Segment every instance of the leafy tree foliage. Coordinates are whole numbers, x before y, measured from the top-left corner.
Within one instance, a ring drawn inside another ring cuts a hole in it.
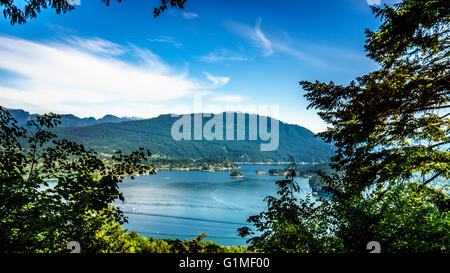
[[[57,14],[64,13],[64,14],[76,8],[72,5],[76,0],[25,0],[26,3],[24,9],[22,9],[16,5],[15,0],[0,0],[0,4],[3,8],[3,13],[4,17],[10,20],[11,24],[21,24],[25,23],[31,19],[36,18],[39,13],[44,9],[51,8],[55,10]],[[161,0],[161,6],[154,9],[154,15],[155,19],[159,14],[170,7],[177,7],[183,9],[185,4],[186,0]],[[110,6],[110,0],[101,0],[106,6]],[[122,0],[116,0],[118,3],[122,2]]]
[[[231,172],[230,177],[242,177],[242,174],[238,171],[232,171],[232,174]]]
[[[224,247],[210,241],[204,241],[206,233],[201,234],[196,238],[184,241],[169,239],[165,240],[152,238],[148,239],[134,232],[129,233],[121,226],[126,220],[120,210],[111,203],[116,200],[123,200],[122,194],[119,190],[118,185],[124,177],[135,174],[154,173],[153,168],[144,163],[151,154],[143,149],[126,155],[119,151],[106,161],[94,150],[88,150],[82,145],[58,138],[51,130],[60,123],[59,115],[53,114],[38,116],[28,122],[26,128],[18,126],[17,122],[7,110],[0,106],[0,200],[0,253],[41,253],[66,252],[67,242],[74,241],[80,242],[82,253],[237,253],[248,252],[247,248],[238,246]]]
[[[187,0],[161,0],[161,6],[154,9],[154,16],[155,18],[159,16],[161,12],[162,12],[167,9],[168,9],[168,7],[169,3],[171,7],[177,7],[183,9],[184,7],[184,5]]]
[[[321,198],[319,204],[294,203],[283,195],[286,187],[279,183],[281,199],[269,198],[269,211],[249,219],[262,234],[249,240],[253,247],[264,251],[335,252],[365,252],[368,241],[379,241],[384,252],[448,252],[450,243],[449,196],[441,187],[436,186],[436,180],[450,178],[449,125],[449,31],[450,5],[448,1],[405,0],[397,5],[373,8],[374,14],[383,20],[377,32],[367,31],[366,49],[369,56],[380,64],[380,69],[358,78],[347,86],[330,83],[301,81],[301,85],[307,92],[306,97],[311,103],[308,107],[318,109],[320,117],[332,126],[319,136],[338,147],[331,165],[335,170],[335,174],[323,177],[330,199]],[[323,229],[308,229],[308,222]],[[318,242],[317,238],[333,238]],[[293,232],[296,237],[285,237]]]
[[[383,18],[384,22],[377,33],[369,32],[366,47],[369,55],[381,64],[381,69],[359,78],[348,86],[322,83],[300,82],[307,92],[306,96],[311,102],[310,106],[320,111],[319,115],[333,127],[321,134],[324,139],[334,142],[338,149],[334,166],[346,169],[345,183],[352,184],[355,190],[359,191],[372,184],[380,184],[398,179],[407,179],[418,172],[423,177],[431,173],[448,176],[449,153],[441,147],[449,143],[449,121],[447,113],[449,108],[449,54],[448,47],[449,21],[449,6],[446,1],[405,1],[394,6],[382,9],[374,8],[375,13]]]
[[[97,152],[87,149],[83,146],[66,140],[59,139],[49,130],[59,123],[58,116],[54,114],[46,114],[28,122],[28,126],[35,128],[29,132],[24,128],[17,126],[16,120],[12,118],[9,112],[0,107],[0,200],[0,252],[59,252],[64,251],[69,241],[79,241],[84,252],[120,251],[124,245],[118,239],[123,232],[120,225],[126,220],[119,209],[113,206],[112,202],[117,199],[124,201],[118,186],[123,177],[137,173],[153,172],[152,168],[141,163],[151,154],[143,149],[129,154],[116,153],[108,162],[101,158]],[[29,149],[23,150],[22,145],[25,141]],[[51,184],[48,179],[56,180]]]
[[[324,204],[320,205],[312,201],[310,194],[306,199],[299,199],[296,194],[300,191],[300,187],[294,179],[296,175],[296,167],[295,160],[291,157],[291,162],[287,171],[286,179],[275,182],[278,186],[277,197],[269,196],[265,198],[268,207],[267,211],[262,212],[258,215],[249,217],[248,222],[253,224],[257,230],[255,231],[248,227],[238,228],[239,235],[243,237],[254,236],[248,240],[250,244],[249,250],[267,253],[319,253],[325,251],[331,251],[339,247],[340,241],[329,234],[330,224],[331,222],[329,208]]]
[[[247,247],[237,246],[232,246],[224,247],[210,241],[203,241],[207,234],[202,232],[196,239],[182,241],[177,239],[156,239],[152,237],[149,239],[142,237],[134,231],[123,236],[125,237],[129,247],[126,252],[135,253],[244,253],[248,252]]]

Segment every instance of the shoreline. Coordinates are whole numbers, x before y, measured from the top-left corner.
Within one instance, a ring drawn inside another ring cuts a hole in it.
[[[234,164],[249,165],[288,165],[292,162],[283,162],[279,161],[281,162],[233,162]],[[296,162],[297,165],[307,165],[311,164],[312,165],[316,164],[320,164],[322,163],[314,162]]]
[[[203,169],[200,167],[196,167],[188,168],[190,167],[185,168],[181,167],[172,167],[174,168],[168,167],[163,167],[155,168],[156,171],[161,170],[180,171],[201,171],[206,172],[223,171],[227,171],[240,169],[240,166],[235,166],[237,167],[229,168],[219,168]]]

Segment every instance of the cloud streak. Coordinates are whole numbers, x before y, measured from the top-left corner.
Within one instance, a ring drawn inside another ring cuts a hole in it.
[[[187,12],[183,12],[182,14],[185,19],[194,19],[198,17],[198,14],[197,13]]]
[[[206,75],[207,79],[211,81],[212,82],[212,86],[209,87],[211,88],[218,88],[222,87],[228,83],[230,79],[229,77],[222,77],[214,76],[206,72],[203,73]]]
[[[246,61],[249,59],[244,56],[238,52],[221,48],[223,49],[217,49],[204,56],[199,57],[198,60],[203,62],[212,63],[231,61],[233,62],[240,61]]]
[[[267,35],[263,31],[261,26],[262,20],[260,17],[256,22],[255,26],[253,27],[249,25],[230,20],[225,23],[226,28],[251,42],[256,47],[260,49],[262,57],[268,57],[277,52],[283,53],[300,61],[317,67],[329,69],[337,71],[342,70],[342,66],[338,66],[329,62],[327,62],[321,57],[324,55],[334,54],[333,58],[339,58],[356,59],[359,61],[367,61],[364,55],[332,47],[325,48],[320,45],[314,45],[313,48],[324,48],[324,51],[319,54],[310,48],[309,50],[303,44],[303,50],[300,50],[301,46],[294,47],[289,43],[278,40],[272,36],[270,40]],[[214,60],[213,55],[210,59]]]
[[[160,109],[165,102],[195,95],[207,88],[213,88],[223,86],[230,80],[226,77],[215,77],[206,73],[208,79],[213,82],[213,86],[206,86],[193,78],[189,78],[186,73],[182,74],[175,73],[160,57],[149,50],[131,46],[126,48],[117,44],[97,38],[89,39],[84,39],[72,37],[70,41],[60,42],[37,42],[9,36],[0,36],[0,77],[8,79],[0,81],[0,101],[8,107],[27,107],[27,110],[41,112],[52,111],[60,113],[71,113],[81,116],[91,116],[100,117],[109,113],[114,113],[119,115],[148,117],[155,115],[155,109]],[[138,58],[139,62],[122,59],[117,56],[125,52],[130,53]],[[5,71],[10,75],[5,77]]]
[[[249,99],[249,98],[245,96],[233,95],[225,95],[221,96],[217,96],[212,98],[213,101],[218,102],[233,103],[237,103],[245,101]]]
[[[227,22],[225,26],[230,30],[245,38],[250,40],[254,46],[260,48],[262,51],[262,55],[266,57],[271,56],[274,52],[272,47],[272,43],[266,36],[261,29],[262,18],[259,18],[256,23],[255,27],[250,26],[242,23],[231,20]]]
[[[157,42],[173,44],[172,45],[179,48],[183,46],[183,44],[176,41],[171,37],[167,36],[161,36],[163,37],[155,38],[149,38],[148,41],[153,42]]]
[[[261,24],[262,20],[263,19],[259,18],[255,26],[255,34],[256,38],[257,39],[253,38],[260,46],[263,50],[264,56],[269,56],[273,54],[274,52],[271,41],[268,40],[265,35],[261,30]]]
[[[105,40],[98,38],[88,39],[84,39],[74,36],[71,37],[64,40],[76,48],[84,49],[93,53],[101,53],[109,55],[120,55],[127,51],[125,48],[115,43]]]

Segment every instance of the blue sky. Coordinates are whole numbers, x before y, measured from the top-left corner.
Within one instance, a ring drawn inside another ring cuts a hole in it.
[[[304,92],[297,83],[301,80],[335,81],[344,85],[356,77],[377,69],[376,64],[366,57],[363,48],[365,28],[375,30],[380,22],[372,15],[368,3],[378,2],[365,0],[285,0],[281,1],[267,0],[189,0],[184,10],[170,9],[155,20],[152,13],[159,1],[126,0],[122,3],[112,3],[109,8],[94,0],[82,0],[75,10],[63,15],[56,15],[53,10],[46,10],[37,18],[23,25],[11,25],[3,17],[0,21],[0,105],[12,108],[22,108],[31,112],[44,112],[71,113],[82,117],[93,116],[98,118],[106,114],[125,116],[152,117],[165,113],[184,113],[199,110],[215,113],[224,110],[237,110],[245,112],[258,112],[259,106],[279,105],[279,120],[301,125],[315,132],[323,130],[327,127],[314,111],[305,109],[308,103],[303,97]],[[194,103],[201,101],[202,108],[194,108]]]

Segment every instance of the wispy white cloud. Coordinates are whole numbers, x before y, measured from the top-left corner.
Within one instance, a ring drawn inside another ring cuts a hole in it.
[[[188,12],[184,12],[182,13],[184,18],[189,19],[194,19],[198,17],[198,14],[196,13]]]
[[[151,42],[156,42],[169,43],[173,45],[174,46],[179,48],[183,46],[183,44],[174,40],[175,39],[169,36],[160,36],[162,37],[154,38],[149,38],[148,40]]]
[[[77,33],[77,30],[70,28],[61,26],[61,25],[50,23],[44,23],[43,25],[48,28],[54,32],[62,33],[67,34],[72,34],[72,35]]]
[[[308,54],[289,46],[283,43],[274,42],[273,45],[274,49],[278,51],[282,52],[295,58],[300,61],[309,63],[315,65],[315,66],[326,67],[330,68],[327,63],[320,59],[315,57],[310,54]]]
[[[245,101],[249,99],[249,98],[245,96],[233,95],[218,95],[220,96],[213,97],[212,100],[218,102],[235,103],[237,103]]]
[[[271,39],[264,33],[261,27],[262,20],[259,17],[254,27],[238,22],[230,20],[225,23],[225,27],[231,31],[247,39],[255,46],[262,49],[261,56],[268,57],[278,52],[288,55],[302,62],[310,64],[314,66],[335,70],[342,70],[342,65],[337,66],[333,63],[328,62],[321,56],[326,55],[333,55],[333,58],[342,59],[354,59],[360,62],[364,60],[367,62],[367,58],[363,55],[359,53],[337,48],[330,46],[325,47],[324,45],[293,46],[290,38],[287,33],[283,33],[284,39],[280,39],[275,35],[271,35]],[[317,51],[318,49],[323,49],[320,55]]]
[[[198,60],[205,62],[211,63],[227,61],[246,61],[249,59],[242,54],[241,53],[226,49],[222,48],[223,49],[217,49],[204,56],[199,57]]]
[[[170,72],[171,68],[165,63],[163,61],[160,56],[157,55],[150,50],[144,48],[140,48],[130,44],[130,48],[133,50],[133,54],[138,57],[139,62],[143,65],[147,71],[152,73],[159,74],[163,74],[170,75]]]
[[[122,54],[126,51],[125,48],[115,43],[105,40],[99,38],[85,39],[73,36],[65,39],[68,43],[78,48],[87,50],[93,53],[101,53],[111,55],[118,55]]]
[[[245,38],[249,39],[254,45],[262,50],[262,55],[267,57],[271,55],[275,52],[272,47],[272,43],[266,36],[261,29],[262,18],[259,18],[256,23],[254,27],[238,22],[231,20],[226,23],[226,27],[232,31]]]
[[[274,52],[271,41],[268,40],[265,35],[261,30],[261,24],[262,20],[263,19],[259,18],[255,26],[255,34],[257,38],[256,40],[264,50],[264,56],[269,56],[273,54]]]
[[[205,76],[206,74],[207,79],[211,81],[212,82],[212,86],[209,88],[217,88],[221,87],[225,85],[229,82],[230,78],[228,77],[220,77],[211,75],[210,73],[204,72]]]
[[[371,6],[374,5],[379,5],[377,6],[381,5],[381,0],[366,0],[367,4]]]
[[[6,107],[15,107],[26,106],[28,111],[52,111],[60,113],[71,113],[81,116],[93,116],[98,117],[112,113],[120,115],[145,117],[152,116],[168,102],[188,97],[212,88],[223,86],[230,80],[226,77],[216,77],[206,73],[207,78],[213,82],[213,86],[203,84],[199,81],[190,77],[185,73],[177,73],[157,55],[151,51],[133,46],[124,47],[98,38],[84,39],[72,37],[71,41],[57,42],[37,42],[9,36],[0,36],[0,70],[7,71],[15,76],[0,82],[0,100]],[[141,61],[137,62],[129,59],[132,54]],[[123,51],[127,51],[127,56],[119,56]]]

